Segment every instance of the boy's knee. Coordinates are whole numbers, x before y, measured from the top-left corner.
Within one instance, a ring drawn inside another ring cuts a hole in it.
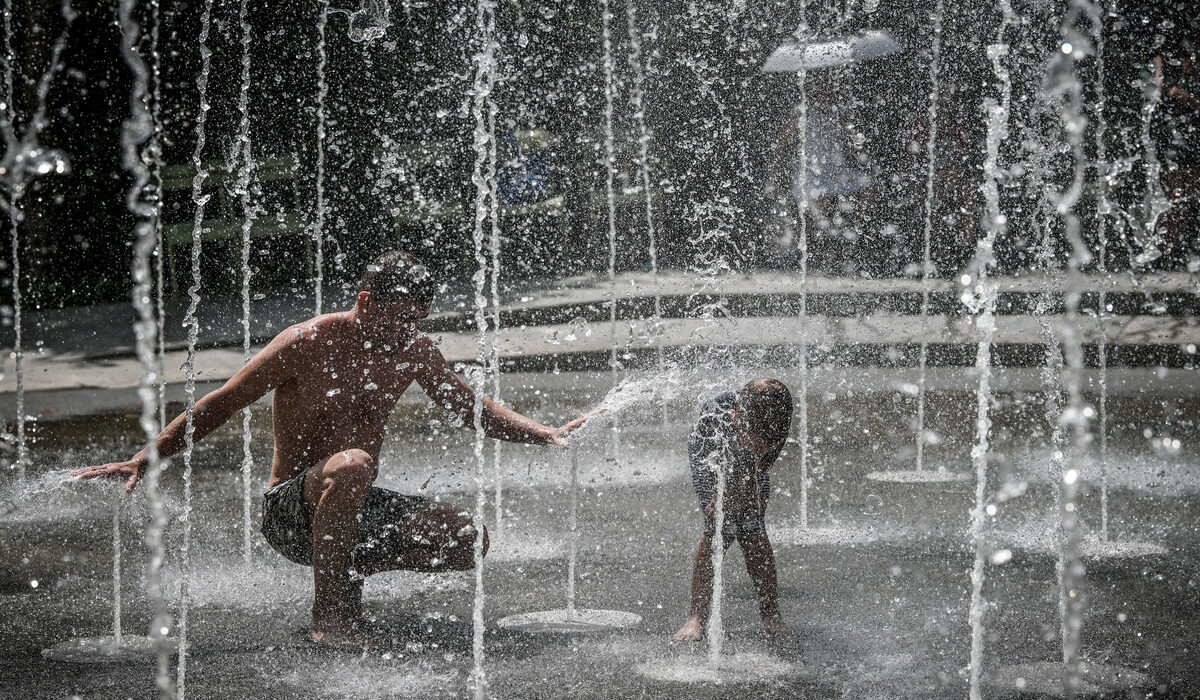
[[[445,553],[447,566],[455,570],[470,570],[475,566],[474,547],[476,539],[480,532],[471,521],[467,521],[456,533],[450,548]],[[490,546],[490,540],[488,531],[486,527],[481,527],[482,541],[481,547],[482,556],[486,557]]]
[[[329,460],[322,471],[322,475],[326,481],[338,486],[358,490],[365,491],[375,480],[377,473],[375,461],[369,454],[362,450],[356,449],[351,449],[338,454]]]

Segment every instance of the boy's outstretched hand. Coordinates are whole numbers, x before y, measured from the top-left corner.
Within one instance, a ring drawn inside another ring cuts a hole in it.
[[[569,449],[569,434],[572,432],[581,428],[592,418],[604,412],[604,409],[595,409],[587,413],[556,429],[549,440],[550,444]]]
[[[72,476],[82,479],[107,478],[120,478],[126,480],[125,490],[128,494],[133,491],[141,477],[144,469],[143,460],[134,459],[78,469],[71,472]]]

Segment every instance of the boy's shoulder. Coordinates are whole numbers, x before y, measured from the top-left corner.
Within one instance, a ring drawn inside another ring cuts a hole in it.
[[[717,395],[705,402],[705,408],[712,409],[730,410],[736,405],[736,396],[734,391],[725,391]]]
[[[730,391],[725,391],[709,399],[702,404],[698,421],[701,424],[724,422],[720,419],[729,417],[729,412],[734,408],[736,400],[734,392]]]

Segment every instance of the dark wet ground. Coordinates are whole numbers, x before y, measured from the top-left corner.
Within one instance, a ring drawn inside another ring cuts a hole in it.
[[[676,396],[665,431],[658,412],[640,407],[622,419],[620,460],[608,460],[610,438],[603,426],[579,436],[582,478],[577,605],[632,611],[644,617],[641,626],[607,636],[529,636],[496,629],[500,616],[564,606],[568,459],[544,449],[505,445],[504,528],[496,531],[492,501],[487,506],[495,544],[485,570],[486,670],[492,694],[506,698],[615,697],[962,698],[967,692],[969,577],[974,555],[966,529],[974,485],[885,485],[864,480],[867,471],[911,467],[911,398],[886,391],[849,398],[828,393],[812,396],[810,526],[837,527],[853,543],[804,544],[797,532],[800,486],[798,456],[793,448],[777,465],[767,529],[776,539],[782,611],[792,633],[777,641],[762,641],[754,593],[736,548],[725,563],[726,651],[752,675],[770,662],[791,664],[775,679],[695,684],[652,679],[638,672],[648,666],[680,668],[706,654],[704,645],[669,642],[686,614],[689,570],[700,524],[682,456],[691,397]],[[364,653],[325,651],[305,642],[311,574],[269,550],[254,527],[252,566],[241,561],[240,436],[232,424],[212,436],[197,453],[187,695],[194,698],[464,697],[470,672],[473,575],[382,574],[369,580],[365,595],[389,647]],[[17,495],[5,484],[0,520],[0,697],[154,697],[152,667],[73,665],[42,659],[42,649],[71,637],[104,635],[112,630],[112,489],[91,485],[59,486],[48,470],[123,456],[137,440],[136,424],[128,417],[38,424],[31,487]],[[1083,658],[1142,672],[1150,684],[1128,697],[1200,698],[1200,594],[1200,458],[1196,445],[1196,402],[1127,398],[1113,399],[1109,504],[1114,538],[1152,541],[1169,549],[1165,556],[1088,561]],[[1054,506],[1040,402],[1036,395],[1008,394],[997,399],[990,495],[1006,484],[1018,495],[1002,503],[988,530],[991,551],[1010,547],[1013,559],[986,567],[985,669],[1061,658],[1055,557],[1036,546]],[[425,442],[434,413],[415,402],[400,406],[382,461],[380,485],[426,493],[474,507],[472,435],[440,424],[436,438]],[[508,385],[514,407],[553,422],[588,405],[607,377],[564,375]],[[968,470],[974,397],[962,394],[931,395],[930,422],[942,442],[929,448],[930,462]],[[137,533],[148,517],[142,495],[124,513],[124,631],[144,634],[149,608],[143,591],[146,550]],[[254,518],[268,461],[269,413],[255,413]],[[1085,460],[1081,512],[1089,526],[1099,522],[1099,479],[1095,460]],[[167,589],[178,591],[178,522],[168,532]],[[171,512],[178,514],[181,491],[177,459],[165,480]],[[988,685],[984,697],[1039,697]],[[1163,435],[1180,440],[1179,452],[1161,449]]]

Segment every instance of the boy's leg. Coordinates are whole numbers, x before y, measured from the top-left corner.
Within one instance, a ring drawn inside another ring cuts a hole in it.
[[[391,524],[375,545],[357,550],[354,563],[357,573],[363,576],[390,570],[407,570],[436,573],[440,572],[469,570],[474,567],[474,543],[478,532],[470,513],[449,504],[421,499],[425,501],[414,510],[403,514],[390,513],[385,516]],[[485,557],[489,548],[488,529],[481,528],[483,539],[482,546]],[[374,520],[373,506],[368,502],[364,518]],[[394,498],[412,498],[393,494]]]
[[[351,550],[358,541],[359,519],[367,492],[375,478],[377,471],[374,461],[366,451],[351,449],[333,455],[312,467],[306,475],[303,492],[305,502],[312,514],[314,597],[310,632],[315,639],[334,641],[344,638],[352,639],[358,631],[358,623],[361,616],[362,582],[351,582],[349,573]]]
[[[764,631],[769,636],[774,636],[783,632],[786,628],[783,624],[778,605],[778,592],[776,564],[772,546],[765,532],[747,535],[738,538],[745,557],[747,571],[756,589],[761,616],[764,624]]]
[[[703,625],[707,618],[711,604],[714,573],[712,562],[712,537],[704,536],[700,541],[695,555],[691,587],[691,601],[688,620],[674,636],[675,641],[697,641],[703,636]],[[723,542],[726,550],[733,542]]]

